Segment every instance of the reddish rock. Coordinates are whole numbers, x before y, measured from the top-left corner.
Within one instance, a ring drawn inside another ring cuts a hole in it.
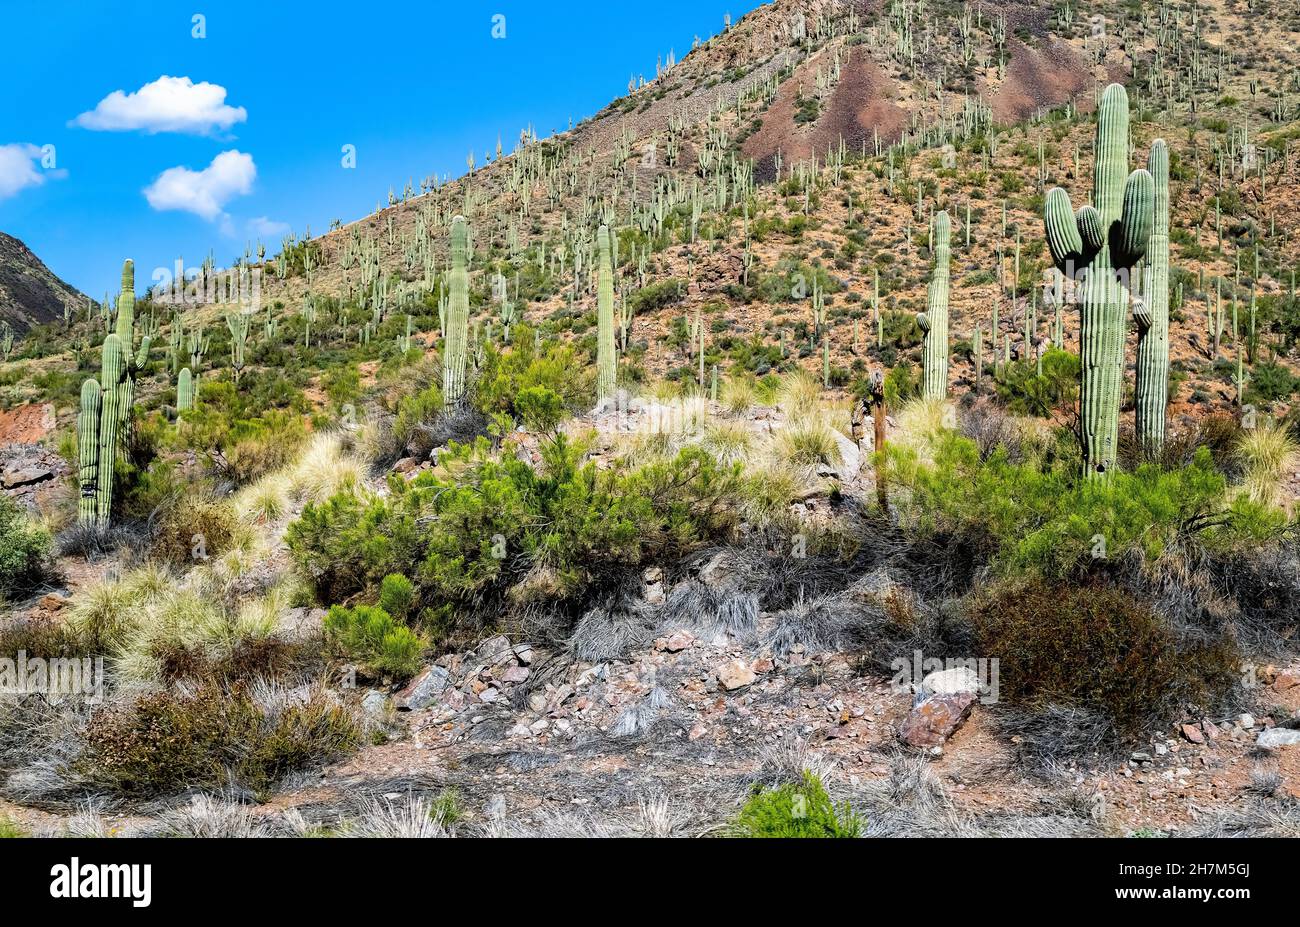
[[[655,640],[655,649],[670,653],[677,653],[689,648],[695,639],[688,631],[679,631],[669,636]]]
[[[1185,739],[1192,743],[1199,744],[1205,743],[1205,737],[1201,730],[1198,726],[1191,724],[1183,724],[1181,727],[1181,732]]]
[[[1272,686],[1274,690],[1280,693],[1293,688],[1300,687],[1300,671],[1289,670],[1278,673],[1273,681]]]
[[[718,682],[726,691],[733,691],[747,686],[753,683],[756,677],[750,667],[740,660],[736,659],[722,665],[717,671]]]
[[[941,745],[959,729],[969,716],[978,697],[975,693],[962,692],[946,695],[933,695],[915,706],[900,726],[899,735],[904,742],[913,747],[928,747]]]

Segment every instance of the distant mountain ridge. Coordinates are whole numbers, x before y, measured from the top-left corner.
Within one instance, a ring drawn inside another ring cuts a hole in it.
[[[84,311],[87,297],[55,275],[24,242],[0,231],[0,318],[8,322],[17,331],[24,331],[34,325],[51,322],[62,318],[65,306],[69,306],[75,312]]]

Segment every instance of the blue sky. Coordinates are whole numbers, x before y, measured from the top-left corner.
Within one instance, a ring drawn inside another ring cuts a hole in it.
[[[543,137],[585,117],[622,95],[633,72],[653,78],[657,55],[685,55],[697,34],[702,40],[721,31],[724,12],[737,19],[759,0],[660,0],[647,4],[374,0],[367,4],[349,0],[189,0],[185,3],[142,0],[95,4],[70,0],[0,0],[0,230],[22,239],[61,277],[97,299],[116,287],[122,259],[134,258],[141,291],[155,267],[169,267],[179,255],[193,267],[211,250],[219,266],[233,262],[259,231],[273,254],[285,230],[325,232],[331,219],[354,220],[411,178],[462,173],[471,146],[480,161],[500,136],[507,151],[530,122]],[[343,145],[356,146],[356,168],[342,168]],[[505,16],[505,39],[492,38],[495,15]],[[203,15],[206,38],[193,38],[195,12]]]

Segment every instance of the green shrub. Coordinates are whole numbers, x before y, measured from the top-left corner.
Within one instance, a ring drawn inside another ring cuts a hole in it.
[[[914,450],[891,444],[888,450],[892,479],[913,491],[906,514],[914,530],[964,542],[975,555],[1004,573],[1035,572],[1054,577],[1085,573],[1117,561],[1132,550],[1152,562],[1178,541],[1196,541],[1210,548],[1274,537],[1285,525],[1285,515],[1229,493],[1226,478],[1215,469],[1209,450],[1200,448],[1189,465],[1168,471],[1146,463],[1132,472],[1114,472],[1108,480],[1081,479],[1074,471],[1038,458],[1012,464],[1003,448],[996,449],[983,461],[975,442],[945,431],[937,439],[932,462],[922,462]]]
[[[397,621],[382,607],[359,605],[352,608],[337,606],[331,608],[324,621],[324,628],[328,639],[341,649],[347,657],[362,664],[364,668],[375,674],[404,679],[414,675],[420,668],[424,642],[414,631]]]
[[[1042,359],[1042,373],[1038,374],[1038,366],[1035,360],[1015,361],[1005,367],[997,384],[998,393],[1013,413],[1048,418],[1056,411],[1072,409],[1077,400],[1080,371],[1080,362],[1077,356],[1065,351],[1053,348],[1045,352]]]
[[[518,393],[514,403],[516,411],[525,427],[536,433],[547,434],[554,432],[567,416],[562,398],[547,387],[535,386],[525,388]]]
[[[531,332],[526,329],[516,331],[510,347],[505,349],[490,345],[485,352],[483,364],[475,387],[474,406],[485,414],[503,413],[517,419],[522,417],[517,401],[520,394],[533,388],[543,388],[558,396],[566,409],[573,411],[591,405],[594,395],[594,375],[589,364],[579,363],[572,346],[555,343],[544,343],[538,351]]]
[[[0,818],[0,839],[4,839],[21,838],[29,836],[27,832],[16,823],[7,818]]]
[[[725,467],[699,448],[684,450],[675,458],[636,468],[624,462],[599,470],[560,435],[543,445],[543,463],[539,470],[509,455],[494,460],[486,438],[469,445],[454,445],[440,459],[440,467],[411,479],[391,478],[386,498],[343,492],[321,505],[308,505],[286,535],[299,566],[313,581],[319,594],[338,602],[375,585],[390,572],[413,577],[434,603],[474,603],[500,596],[531,574],[546,574],[557,596],[575,594],[613,567],[638,565],[645,559],[676,554],[723,535],[734,526],[741,479],[738,465]]]
[[[390,574],[381,581],[379,600],[379,607],[395,618],[403,621],[408,617],[415,603],[415,590],[411,581],[401,574]]]
[[[51,546],[50,537],[45,530],[31,523],[15,501],[0,493],[0,598],[12,593],[26,589],[40,579],[46,569]]]
[[[860,835],[863,824],[846,803],[836,807],[817,777],[805,770],[802,783],[784,785],[773,790],[757,787],[742,809],[736,822],[736,831],[741,836],[752,838],[854,838]]]

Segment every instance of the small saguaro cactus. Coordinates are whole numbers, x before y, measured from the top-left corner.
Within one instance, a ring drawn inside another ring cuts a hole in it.
[[[182,412],[194,409],[195,387],[191,371],[188,367],[180,370],[177,381],[177,411]]]
[[[78,522],[86,526],[93,526],[97,520],[97,493],[99,462],[99,448],[98,435],[101,418],[102,392],[99,382],[92,377],[83,382],[80,401],[80,409],[77,420],[78,480],[80,490],[78,504]]]
[[[614,300],[613,271],[611,253],[611,233],[607,226],[601,225],[597,233],[599,256],[597,291],[597,400],[601,401],[613,397],[615,393],[617,380],[614,323]]]
[[[1169,152],[1164,140],[1155,140],[1149,156],[1148,169],[1154,180],[1154,224],[1147,253],[1146,284],[1142,300],[1135,300],[1134,313],[1139,335],[1135,384],[1136,432],[1143,448],[1149,453],[1158,453],[1164,444],[1169,368],[1168,338],[1169,324],[1169,231],[1170,209],[1169,184]]]
[[[923,350],[923,373],[922,396],[927,399],[944,399],[947,394],[949,351],[949,335],[948,312],[950,281],[950,240],[951,224],[947,211],[941,211],[934,216],[934,249],[936,262],[932,279],[929,286],[927,312],[919,315],[917,321],[924,335]]]
[[[1146,255],[1154,220],[1154,182],[1145,168],[1128,173],[1129,143],[1129,105],[1125,87],[1113,83],[1103,92],[1097,115],[1093,203],[1073,212],[1068,193],[1058,186],[1048,193],[1044,208],[1046,239],[1055,264],[1065,277],[1079,281],[1076,290],[1081,308],[1080,340],[1081,366],[1081,439],[1085,468],[1090,475],[1107,475],[1116,467],[1119,411],[1122,393],[1123,357],[1132,268]]]
[[[100,423],[98,431],[98,471],[96,485],[96,523],[102,527],[109,525],[118,439],[121,424],[126,415],[121,409],[126,403],[126,386],[128,379],[121,341],[116,334],[108,334],[103,342],[100,386],[102,395]]]
[[[468,230],[465,217],[458,215],[453,218],[451,232],[451,265],[448,273],[450,293],[448,303],[445,339],[442,359],[444,407],[448,410],[459,408],[466,398],[466,366],[468,342],[469,291],[468,284]]]

